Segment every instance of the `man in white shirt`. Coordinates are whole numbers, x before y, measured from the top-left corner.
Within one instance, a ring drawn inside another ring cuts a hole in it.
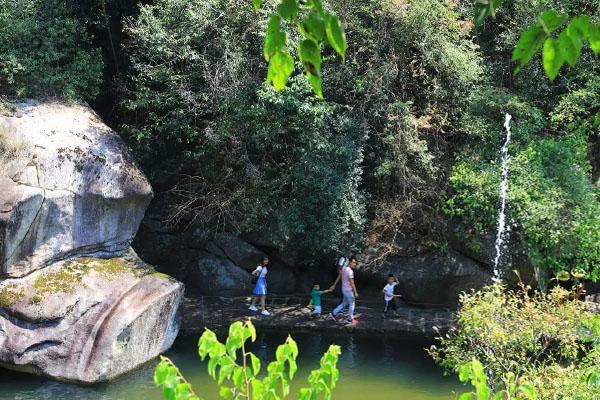
[[[341,268],[340,272],[334,283],[329,290],[334,290],[337,284],[341,279],[342,283],[342,292],[343,300],[341,304],[336,307],[330,315],[330,319],[337,320],[336,317],[344,308],[348,307],[348,315],[347,324],[353,324],[354,320],[353,316],[355,307],[355,301],[358,295],[354,280],[354,270],[357,265],[357,261],[355,257],[350,257],[348,264]]]

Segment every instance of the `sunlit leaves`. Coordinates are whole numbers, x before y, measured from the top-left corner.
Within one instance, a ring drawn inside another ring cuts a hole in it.
[[[321,77],[321,56],[319,47],[314,41],[307,39],[300,42],[298,52],[300,60],[304,67],[310,83],[317,97],[322,98]]]
[[[567,17],[563,14],[560,14],[553,10],[549,10],[542,13],[539,18],[538,23],[542,28],[546,34],[550,34],[556,31],[565,21]]]
[[[530,62],[536,52],[538,52],[542,47],[546,38],[545,33],[539,25],[536,25],[525,31],[521,36],[513,52],[512,59],[519,63],[514,72],[517,73],[526,65]]]
[[[267,61],[277,52],[279,52],[286,47],[286,40],[287,36],[285,32],[281,28],[281,17],[278,15],[273,15],[269,20],[267,27],[267,33],[263,49],[264,56]]]
[[[328,15],[326,22],[326,32],[328,41],[336,52],[341,56],[344,61],[347,48],[347,43],[345,33],[341,25],[341,23],[338,17],[333,15]]]
[[[206,329],[198,343],[198,351],[202,360],[208,358],[208,373],[218,384],[220,398],[224,400],[243,399],[261,400],[286,398],[290,391],[290,382],[294,377],[298,369],[296,361],[299,353],[297,343],[290,337],[276,349],[276,360],[268,364],[264,378],[258,376],[261,371],[261,360],[246,349],[246,341],[256,341],[256,329],[250,320],[244,323],[238,321],[230,325],[228,337],[223,345],[212,330]],[[309,379],[309,388],[302,389],[299,399],[331,399],[331,391],[335,388],[339,375],[336,365],[341,352],[339,347],[332,345],[322,358],[319,369],[311,372]],[[155,384],[162,387],[166,400],[199,400],[189,384],[170,360],[162,357],[155,371]],[[276,52],[272,59],[278,57]],[[237,361],[239,355],[241,360]]]
[[[563,64],[564,60],[559,45],[557,41],[551,38],[547,38],[544,44],[543,51],[543,63],[544,69],[548,77],[552,80],[554,80]]]
[[[600,25],[594,25],[589,27],[589,40],[591,49],[593,50],[596,55],[600,55]]]
[[[514,49],[512,58],[517,64],[515,71],[515,75],[532,60],[533,56],[541,50],[544,69],[550,80],[554,80],[565,62],[574,67],[580,59],[583,48],[587,42],[592,50],[596,55],[600,55],[600,24],[593,24],[587,15],[575,16],[568,22],[568,17],[553,10],[549,10],[542,13],[535,24],[524,31]],[[476,0],[474,8],[474,21],[476,26],[480,26],[488,16],[493,16],[498,7],[502,6],[503,0]],[[561,31],[556,32],[567,23],[569,24]]]
[[[277,11],[279,15],[283,18],[287,20],[294,20],[297,16],[300,10],[297,0],[281,0],[281,3],[277,7]]]
[[[161,360],[155,370],[154,379],[155,385],[162,387],[165,399],[172,400],[199,400],[199,398],[193,391],[190,384],[186,381],[172,362],[171,360],[165,357],[161,357]]]
[[[294,69],[294,60],[288,49],[286,30],[295,27],[302,38],[298,46],[298,56],[314,92],[318,98],[323,98],[321,72],[321,53],[323,45],[328,43],[341,58],[345,61],[347,43],[344,30],[338,17],[325,11],[320,0],[311,0],[301,2],[297,0],[281,0],[276,8],[276,14],[270,17],[267,28],[264,47],[264,57],[269,63],[267,82],[278,90],[284,89]],[[263,3],[255,0],[254,4],[259,6]]]

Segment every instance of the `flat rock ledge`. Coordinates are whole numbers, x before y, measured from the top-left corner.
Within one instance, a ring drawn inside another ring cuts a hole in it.
[[[0,280],[0,367],[41,375],[64,381],[89,384],[111,380],[131,370],[164,352],[171,346],[177,335],[180,323],[177,312],[185,286],[166,275],[157,273],[133,254],[124,257],[108,259],[82,258],[58,262],[21,278]]]
[[[306,307],[307,301],[305,297],[297,296],[276,296],[268,300],[267,308],[272,315],[264,316],[248,310],[250,299],[246,297],[228,298],[213,297],[185,298],[182,307],[182,321],[181,332],[185,334],[199,334],[206,328],[225,334],[231,322],[251,320],[257,328],[289,332],[294,332],[371,335],[394,335],[399,337],[432,339],[446,332],[454,325],[456,311],[449,309],[426,309],[404,306],[399,307],[397,318],[391,315],[384,318],[380,308],[376,308],[376,303],[363,305],[359,302],[355,312],[356,322],[353,326],[327,319],[327,313],[337,305],[334,301],[328,300],[323,303],[324,314],[318,318],[312,318],[309,311]]]

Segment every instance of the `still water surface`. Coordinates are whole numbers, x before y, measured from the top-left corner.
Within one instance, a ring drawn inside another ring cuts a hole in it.
[[[382,337],[341,336],[296,334],[294,338],[298,342],[300,353],[298,361],[299,370],[292,394],[305,382],[310,370],[318,366],[319,357],[331,343],[342,345],[342,355],[338,365],[342,378],[334,392],[334,400],[447,400],[456,398],[452,393],[463,388],[454,378],[444,377],[440,371],[422,350],[427,344],[423,342]],[[152,362],[114,382],[90,387],[60,383],[15,373],[0,369],[0,400],[137,400],[162,400],[161,393],[152,383],[153,368],[157,362]],[[179,340],[168,355],[175,362],[205,400],[218,400],[217,388],[206,373],[205,364],[200,362],[196,350],[197,338],[187,337]],[[285,340],[285,334],[262,332],[251,350],[261,358],[263,365],[273,359],[276,346]]]

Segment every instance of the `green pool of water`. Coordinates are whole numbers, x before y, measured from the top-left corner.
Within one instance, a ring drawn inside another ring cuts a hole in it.
[[[359,337],[297,334],[293,336],[298,343],[300,351],[298,376],[294,385],[294,394],[307,376],[310,370],[316,367],[321,354],[333,343],[342,346],[342,355],[338,364],[342,378],[334,392],[334,398],[342,400],[428,400],[455,399],[453,392],[460,391],[462,387],[454,378],[444,377],[441,371],[428,357],[423,350],[427,343],[409,340],[403,340],[381,337]],[[153,368],[157,362],[152,362],[114,382],[89,387],[60,383],[0,369],[0,400],[52,400],[56,399],[83,400],[162,400],[160,391],[152,384]],[[188,337],[179,339],[167,356],[173,359],[205,400],[217,400],[218,396],[215,384],[206,374],[205,364],[200,362],[196,350],[197,338]],[[251,350],[263,360],[263,365],[272,359],[276,346],[285,340],[285,334],[262,332]]]

